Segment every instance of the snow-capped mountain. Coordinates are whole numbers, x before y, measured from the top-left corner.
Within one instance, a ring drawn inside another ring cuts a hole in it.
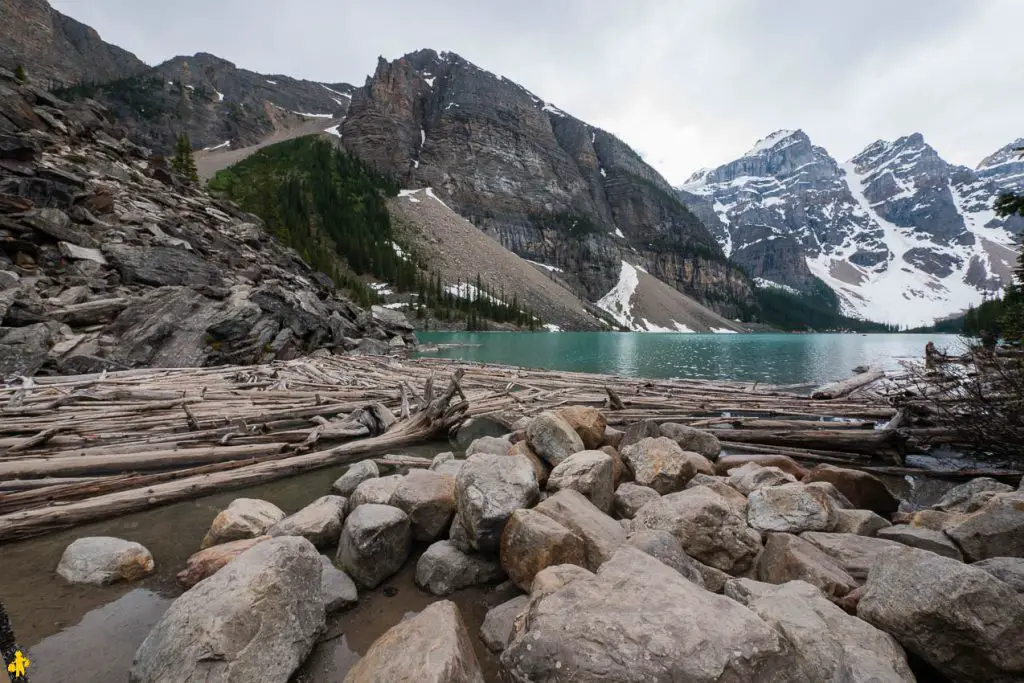
[[[823,148],[813,145],[805,132],[782,130],[762,139],[738,161],[698,172],[678,191],[681,198],[707,223],[727,254],[763,283],[807,291],[816,276],[838,293],[844,313],[857,317],[904,325],[930,324],[933,320],[953,315],[1001,289],[1008,281],[1016,256],[1014,236],[1024,231],[1022,219],[996,219],[991,205],[1001,191],[1024,188],[1024,162],[1015,151],[1024,141],[1013,142],[982,161],[977,169],[949,164],[917,133],[891,142],[878,140],[846,163],[839,164]]]

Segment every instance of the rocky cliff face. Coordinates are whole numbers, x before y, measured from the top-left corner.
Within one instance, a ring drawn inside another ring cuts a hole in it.
[[[678,289],[730,315],[753,294],[748,276],[728,262],[710,232],[676,197],[667,182],[622,141],[571,116],[514,83],[480,69],[457,55],[423,50],[391,62],[381,60],[364,87],[356,91],[341,130],[345,148],[398,177],[406,187],[431,187],[442,199],[519,256],[563,269],[573,285],[595,302],[615,287],[625,259]]]
[[[204,52],[188,57],[177,57],[133,77],[112,82],[58,91],[59,95],[70,99],[93,98],[108,108],[135,141],[163,154],[171,153],[179,133],[187,133],[195,150],[241,148],[261,142],[271,136],[321,120],[326,122],[339,119],[347,112],[354,89],[351,85],[318,83],[277,75],[264,75],[238,68],[232,63]]]
[[[39,372],[89,372],[131,366],[173,367],[256,362],[293,357],[322,349],[340,352],[357,348],[378,351],[413,340],[403,316],[390,311],[364,312],[339,295],[327,278],[310,270],[296,254],[268,237],[258,219],[181,183],[148,151],[128,141],[99,104],[89,101],[71,105],[33,86],[15,83],[12,73],[0,69],[0,122],[9,121],[0,132],[0,377]]]
[[[698,172],[677,193],[709,223],[727,254],[765,284],[810,291],[813,276],[822,279],[839,294],[845,312],[859,317],[897,324],[930,324],[934,319],[953,315],[1007,284],[1014,259],[1014,236],[1024,228],[1024,220],[995,218],[991,205],[999,192],[1024,187],[1024,163],[1014,156],[1012,144],[984,160],[977,170],[946,163],[920,134],[874,143],[845,164],[839,164],[821,147],[814,146],[803,131],[779,131],[764,139],[740,159],[720,167]]]
[[[4,0],[0,5],[0,66],[12,70],[19,66],[25,68],[33,79],[47,88],[86,82],[99,82],[122,78],[142,72],[149,67],[131,53],[103,41],[95,30],[52,9],[45,0]]]

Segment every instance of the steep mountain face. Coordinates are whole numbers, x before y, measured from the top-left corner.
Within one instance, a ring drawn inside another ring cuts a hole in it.
[[[93,101],[71,105],[34,87],[16,83],[11,73],[0,69],[0,119],[14,122],[14,130],[0,131],[0,377],[41,372],[91,372],[133,366],[176,367],[258,362],[295,357],[322,349],[339,352],[361,349],[387,353],[389,346],[413,342],[411,327],[400,314],[387,310],[362,311],[336,292],[329,278],[311,270],[296,254],[269,237],[259,221],[231,204],[184,185],[144,149],[122,137],[123,130],[109,122],[109,113]]]
[[[122,78],[147,70],[147,65],[127,51],[103,41],[95,30],[51,8],[45,0],[4,0],[0,5],[0,67],[13,70],[18,66],[25,68],[33,80],[48,88],[85,82],[99,82]]]
[[[977,170],[946,163],[920,134],[874,143],[845,164],[839,164],[821,147],[814,146],[803,131],[779,131],[764,139],[740,159],[713,170],[698,171],[678,194],[708,221],[727,253],[764,284],[811,292],[816,276],[839,294],[843,313],[892,324],[929,324],[935,319],[955,314],[1005,286],[1015,258],[1014,237],[1023,227],[1021,219],[996,219],[991,205],[999,192],[1024,187],[1024,165],[1012,155],[1012,144],[986,159]]]
[[[225,150],[250,146],[295,129],[304,129],[321,121],[327,126],[340,120],[348,110],[354,88],[347,84],[316,83],[280,75],[264,75],[238,68],[232,63],[204,52],[190,57],[176,57],[138,75],[115,81],[60,90],[58,95],[71,99],[92,98],[104,104],[127,130],[132,139],[162,154],[171,153],[179,133],[187,133],[194,149]]]
[[[679,290],[731,316],[752,299],[750,278],[728,262],[709,230],[678,199],[667,182],[622,141],[571,116],[510,81],[480,69],[455,54],[423,50],[389,63],[381,59],[373,76],[354,94],[351,107],[341,129],[343,145],[350,151],[399,178],[406,188],[432,188],[445,202],[519,256],[562,269],[571,285],[596,302],[617,284],[623,260],[635,264]]]

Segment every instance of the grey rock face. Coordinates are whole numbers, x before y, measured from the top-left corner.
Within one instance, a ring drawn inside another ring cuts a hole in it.
[[[153,572],[155,565],[151,552],[140,544],[112,537],[86,537],[75,540],[66,548],[56,569],[57,573],[68,582],[84,584],[105,585],[123,581],[133,581],[144,577]]]
[[[947,535],[955,541],[969,560],[974,561],[995,557],[1024,557],[1024,491],[996,494],[977,511],[961,522],[946,529]]]
[[[498,562],[473,553],[464,553],[449,541],[438,541],[430,546],[421,556],[417,563],[415,578],[417,584],[432,594],[444,596],[468,587],[481,584],[497,583],[505,578],[505,572]]]
[[[773,587],[753,597],[746,603],[749,608],[782,634],[794,646],[797,668],[807,681],[848,681],[852,683],[875,683],[881,681],[915,683],[916,679],[909,668],[904,651],[893,637],[856,617],[849,615],[832,603],[816,587],[801,581],[793,581],[781,586]]]
[[[895,541],[909,546],[926,550],[957,560],[962,560],[963,556],[955,544],[942,532],[924,528],[912,527],[905,525],[896,525],[879,530],[876,535],[880,539]]]
[[[368,479],[379,477],[379,469],[374,461],[369,459],[361,461],[350,466],[343,475],[336,480],[332,486],[332,492],[344,497],[350,497],[359,484]]]
[[[622,457],[634,474],[636,483],[653,489],[662,495],[680,491],[698,471],[694,461],[690,459],[674,440],[666,437],[644,438],[635,444],[623,447]]]
[[[564,460],[551,471],[547,484],[547,490],[552,493],[565,489],[572,489],[578,491],[588,498],[593,504],[605,513],[609,513],[612,507],[614,492],[613,459],[607,454],[601,451],[588,450],[573,454]]]
[[[806,581],[820,589],[828,595],[837,598],[844,596],[856,588],[857,581],[851,576],[829,556],[813,545],[797,536],[781,533],[769,533],[767,539],[764,551],[757,560],[757,578],[765,583],[780,584],[796,580]]]
[[[747,278],[723,259],[719,247],[697,217],[678,201],[668,183],[619,139],[555,109],[516,84],[482,70],[457,55],[423,50],[389,63],[382,59],[364,87],[356,92],[341,131],[346,149],[399,179],[405,187],[433,187],[449,205],[516,254],[535,261],[557,265],[586,292],[588,301],[597,301],[615,286],[623,260],[640,260],[644,269],[677,289],[709,303],[717,297],[722,312],[735,312],[735,304],[751,295]],[[512,160],[531,159],[528,168]]]
[[[518,509],[532,507],[539,498],[539,490],[533,468],[525,459],[493,454],[477,454],[466,460],[456,479],[457,515],[472,547],[480,552],[491,553],[498,551],[503,530],[510,516]]]
[[[317,499],[301,510],[273,525],[266,531],[269,536],[301,536],[312,542],[318,549],[336,544],[341,532],[346,501],[342,497],[330,495]]]
[[[1005,682],[1019,680],[1024,673],[1024,650],[1007,644],[1024,642],[1024,600],[1008,585],[982,570],[932,553],[912,548],[905,548],[881,554],[870,572],[857,611],[859,617],[893,636],[906,648],[921,657],[951,680],[957,683],[980,680]]]
[[[633,530],[650,529],[668,531],[677,537],[687,554],[705,564],[731,574],[743,573],[752,567],[755,559],[761,550],[761,535],[747,525],[746,521],[727,500],[706,487],[695,487],[681,492],[667,495],[642,507],[633,520]]]
[[[954,513],[971,513],[977,511],[995,495],[1001,493],[1012,492],[1014,488],[990,478],[980,477],[957,486],[947,492],[933,508],[937,510]]]
[[[583,540],[585,549],[585,562],[588,569],[595,571],[625,542],[626,532],[620,524],[595,506],[583,495],[571,489],[567,489],[558,492],[536,506],[535,511],[548,517],[569,530]]]
[[[321,555],[322,569],[321,587],[323,592],[326,612],[330,614],[350,607],[356,604],[358,600],[358,593],[354,582],[342,571],[336,568],[331,560],[326,556]]]
[[[748,507],[747,518],[751,527],[760,531],[770,531],[796,533],[807,531],[828,531],[834,528],[837,522],[835,505],[827,496],[802,484],[791,483],[778,486],[764,487],[752,492],[748,497]]]
[[[615,490],[613,502],[613,512],[619,519],[632,519],[641,508],[648,503],[658,499],[660,495],[653,489],[649,487],[627,482],[622,484]]]
[[[313,545],[303,538],[281,537],[260,543],[245,552],[211,577],[199,583],[176,600],[145,639],[136,653],[130,676],[131,683],[170,683],[189,680],[224,681],[262,680],[287,680],[305,659],[325,625],[325,603],[321,583],[322,563]]]
[[[530,596],[521,595],[491,609],[487,613],[481,628],[480,635],[486,646],[493,652],[500,652],[504,650],[513,631],[514,622],[519,615],[525,611],[530,601]]]
[[[571,455],[584,450],[584,445],[581,438],[567,421],[555,412],[545,411],[533,419],[527,427],[527,441],[531,449],[541,458],[552,466],[556,466]]]
[[[410,554],[412,539],[409,518],[403,511],[386,505],[364,504],[356,508],[346,519],[339,542],[337,558],[338,563],[355,581],[368,588],[374,588],[400,569]]]
[[[251,538],[263,535],[272,526],[286,517],[285,513],[269,502],[256,499],[239,498],[232,501],[227,508],[219,513],[215,518],[201,545],[202,549],[236,540]]]
[[[730,599],[707,592],[657,560],[633,548],[623,548],[591,578],[581,578],[530,605],[525,632],[516,635],[500,658],[512,681],[545,683],[570,680],[633,682],[656,680],[705,681],[737,680],[788,681],[787,667],[791,657],[790,644],[750,611]]]
[[[483,683],[484,679],[464,623],[456,605],[449,601],[440,601],[430,605],[419,614],[394,626],[376,641],[366,654],[349,672],[344,683],[381,683],[385,681],[415,681],[419,683]]]
[[[640,550],[660,561],[678,572],[687,579],[700,586],[705,587],[702,573],[697,568],[698,562],[687,556],[677,538],[667,531],[653,530],[643,530],[630,534],[627,540],[627,544]]]
[[[973,567],[984,570],[1009,585],[1020,594],[1024,594],[1024,558],[996,557],[973,563]]]
[[[717,459],[721,451],[721,445],[718,438],[712,433],[677,423],[664,423],[660,425],[661,435],[674,441],[685,451],[695,452],[712,461]]]
[[[403,510],[409,515],[414,539],[420,541],[434,541],[447,533],[456,509],[455,493],[456,489],[456,478],[435,472],[420,470],[413,470],[399,481],[392,495],[390,504]]]

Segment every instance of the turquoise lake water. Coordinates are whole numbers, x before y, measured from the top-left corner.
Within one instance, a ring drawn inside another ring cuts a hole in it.
[[[879,365],[887,369],[898,370],[902,361],[923,359],[925,345],[931,339],[938,348],[958,351],[960,339],[953,335],[889,334],[699,334],[588,332],[421,332],[416,335],[423,344],[466,344],[420,355],[515,365],[523,367],[618,374],[632,377],[726,379],[782,384],[821,383],[849,377],[856,366]]]

